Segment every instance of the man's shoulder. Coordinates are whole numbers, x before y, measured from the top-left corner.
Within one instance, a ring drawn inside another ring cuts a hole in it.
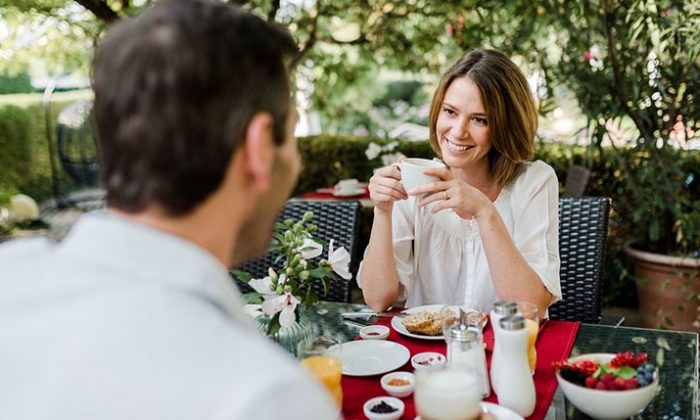
[[[31,237],[11,240],[0,244],[0,267],[6,268],[14,266],[19,262],[26,260],[30,258],[35,260],[46,255],[52,251],[55,244],[46,238],[42,237]]]

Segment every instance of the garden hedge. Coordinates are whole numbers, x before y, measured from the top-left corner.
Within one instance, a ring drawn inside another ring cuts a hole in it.
[[[0,106],[0,190],[10,190],[22,192],[32,197],[39,202],[43,201],[52,197],[52,183],[43,104],[38,103],[22,108],[10,105]],[[59,184],[62,193],[66,193],[75,189],[76,185],[57,164]],[[57,102],[51,104],[51,114],[53,142],[55,148],[55,124],[58,113],[72,102]]]

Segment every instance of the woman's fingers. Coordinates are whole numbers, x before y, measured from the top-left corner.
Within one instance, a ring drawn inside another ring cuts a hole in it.
[[[431,194],[448,189],[451,185],[451,181],[435,181],[415,187],[408,191],[408,195],[413,196],[418,195]]]
[[[378,201],[382,202],[387,201],[391,201],[405,199],[408,197],[400,181],[400,172],[396,166],[390,166],[379,169],[370,179],[369,189],[370,191],[370,198],[374,201]]]
[[[451,170],[447,167],[442,167],[438,168],[428,168],[423,171],[424,175],[436,176],[445,181],[450,180],[453,178]]]

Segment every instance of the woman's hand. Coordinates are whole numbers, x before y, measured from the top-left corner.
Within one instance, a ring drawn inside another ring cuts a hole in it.
[[[425,196],[419,201],[418,206],[423,207],[430,203],[437,202],[430,212],[435,213],[447,209],[452,209],[457,215],[463,219],[469,219],[478,217],[483,213],[493,207],[490,199],[478,189],[465,182],[458,179],[454,178],[450,169],[446,167],[444,168],[431,168],[424,171],[425,174],[439,177],[441,181],[432,182],[414,188],[409,191],[409,195]]]
[[[393,203],[397,200],[407,199],[408,196],[400,181],[401,175],[399,168],[395,165],[379,168],[370,179],[368,187],[370,193],[370,197],[376,209],[386,212],[392,211]]]

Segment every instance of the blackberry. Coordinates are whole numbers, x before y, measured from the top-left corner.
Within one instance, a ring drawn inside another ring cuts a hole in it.
[[[585,382],[587,377],[583,372],[575,371],[569,368],[562,368],[560,371],[560,376],[570,382],[574,383],[578,385],[585,386]]]

